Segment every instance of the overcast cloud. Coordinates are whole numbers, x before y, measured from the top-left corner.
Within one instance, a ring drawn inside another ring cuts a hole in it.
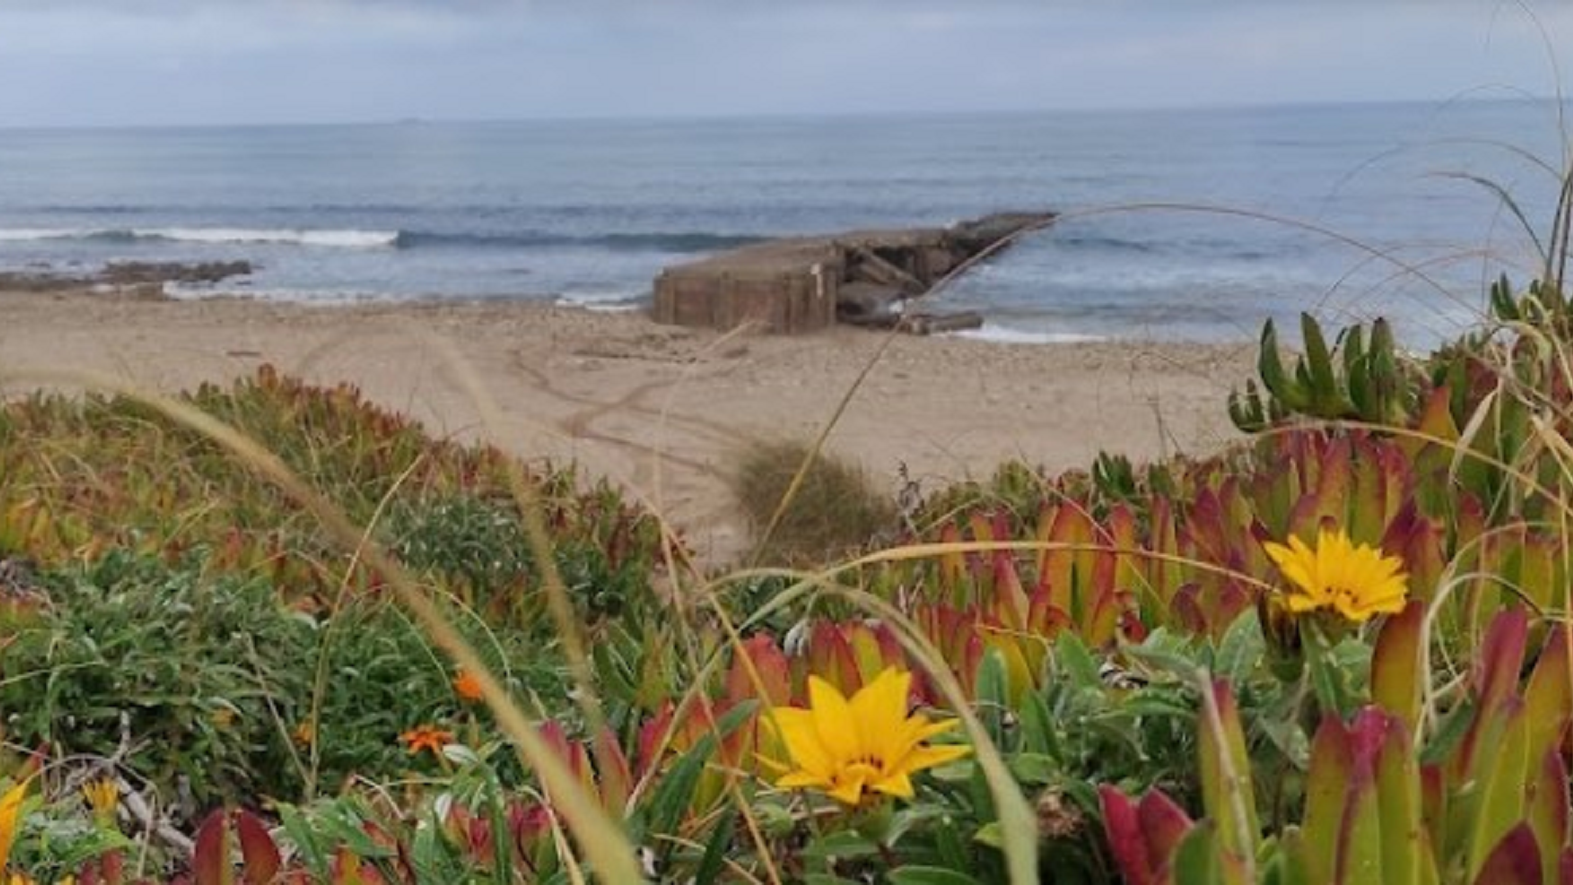
[[[1563,1],[1536,6],[1544,37],[1521,7],[1496,3],[1267,3],[1130,0],[1123,2],[777,2],[726,0],[535,2],[500,0],[0,0],[0,126],[366,121],[412,118],[444,119],[1180,106],[1277,102],[1405,99],[1444,100],[1475,91],[1554,93],[1558,84],[1544,44],[1573,47],[1573,7]]]

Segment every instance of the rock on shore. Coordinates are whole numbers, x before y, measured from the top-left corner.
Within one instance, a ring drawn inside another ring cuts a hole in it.
[[[48,293],[107,288],[117,294],[146,299],[164,298],[163,287],[167,284],[209,285],[253,273],[253,266],[248,260],[203,262],[144,262],[138,261],[110,262],[94,273],[60,272],[48,267],[34,268],[18,271],[0,271],[0,291]]]

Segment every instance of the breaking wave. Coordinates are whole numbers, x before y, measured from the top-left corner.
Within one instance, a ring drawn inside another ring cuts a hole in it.
[[[706,232],[670,232],[610,233],[582,236],[552,232],[527,230],[514,233],[456,234],[401,232],[396,241],[400,248],[442,247],[447,248],[511,248],[576,247],[614,251],[641,251],[675,253],[688,253],[723,250],[759,242],[766,238],[760,236]]]
[[[0,240],[13,242],[67,240],[129,244],[143,243],[254,244],[280,244],[335,248],[377,248],[395,246],[400,235],[399,231],[345,230],[215,228],[169,228],[88,229],[0,229]]]
[[[58,228],[0,229],[0,242],[57,241],[80,241],[123,244],[189,243],[215,245],[265,244],[328,248],[369,249],[381,248],[410,249],[434,248],[453,249],[519,249],[572,247],[633,252],[690,253],[723,250],[762,241],[761,236],[699,232],[663,232],[611,233],[583,236],[532,230],[496,233],[443,233],[395,230],[192,227],[133,228]]]

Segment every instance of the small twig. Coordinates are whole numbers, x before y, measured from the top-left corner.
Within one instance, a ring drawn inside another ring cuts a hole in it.
[[[115,781],[121,793],[120,808],[146,833],[154,835],[189,856],[194,851],[194,842],[165,819],[158,817],[147,799],[133,789],[128,781],[118,776]]]

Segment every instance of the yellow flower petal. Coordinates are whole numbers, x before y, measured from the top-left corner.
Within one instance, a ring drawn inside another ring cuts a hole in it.
[[[937,745],[918,748],[908,755],[904,761],[904,767],[911,771],[915,771],[933,767],[947,763],[966,756],[971,752],[971,748],[964,745]]]
[[[908,672],[886,668],[874,680],[855,693],[850,703],[851,712],[856,722],[901,722],[906,715],[911,676]]]
[[[907,772],[898,770],[871,785],[870,789],[877,792],[900,798],[911,798],[916,795]]]
[[[29,782],[25,780],[10,788],[0,799],[0,869],[3,869],[8,859],[18,830],[20,810]]]
[[[801,769],[815,773],[826,780],[837,765],[820,740],[814,713],[809,710],[784,707],[776,707],[771,714],[778,733],[785,744],[794,764]]]
[[[930,723],[925,716],[919,714],[913,716],[909,721],[909,727],[912,732],[911,739],[915,743],[952,730],[961,723],[955,719],[946,719]]]
[[[1295,561],[1296,557],[1292,549],[1276,542],[1263,542],[1263,548],[1275,565],[1282,569]]]
[[[847,805],[856,805],[860,803],[866,778],[866,766],[852,766],[839,780],[838,784],[834,788],[827,791],[828,795]]]
[[[783,789],[805,788],[809,787],[820,788],[828,788],[832,786],[828,779],[819,777],[806,772],[799,771],[786,774],[780,777],[776,782],[776,786]]]
[[[809,676],[809,691],[814,723],[820,744],[834,762],[842,764],[855,760],[863,753],[859,737],[858,720],[854,717],[851,705],[833,685],[817,677]]]
[[[1314,610],[1322,607],[1327,603],[1323,599],[1305,594],[1295,594],[1287,597],[1284,601],[1290,612],[1297,614]]]
[[[904,723],[898,736],[889,740],[883,750],[890,757],[903,757],[922,742],[930,737],[949,731],[957,724],[957,720],[951,719],[931,723],[921,714],[916,714]]]

